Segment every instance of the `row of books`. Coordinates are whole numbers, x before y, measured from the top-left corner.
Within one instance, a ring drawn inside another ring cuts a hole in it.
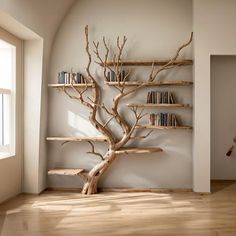
[[[83,84],[85,83],[85,79],[83,75],[82,74],[78,72],[79,73],[72,73],[64,71],[58,73],[58,83],[61,84],[70,84],[72,83]]]
[[[179,120],[175,114],[169,113],[160,113],[156,114],[152,113],[151,115],[150,113],[150,125],[161,126],[178,126],[180,125]]]
[[[128,79],[124,78],[126,77],[126,73],[123,69],[121,72],[119,78],[120,76],[119,81],[116,74],[115,71],[110,70],[110,71],[107,72],[107,78],[109,82],[115,82],[120,81],[121,82]]]
[[[163,103],[168,104],[176,104],[176,100],[172,92],[166,91],[161,92],[157,91],[150,91],[149,93],[148,91],[147,99],[147,103],[159,104]]]

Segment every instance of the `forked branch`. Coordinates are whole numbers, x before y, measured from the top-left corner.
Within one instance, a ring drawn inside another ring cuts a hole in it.
[[[178,65],[174,65],[174,63],[178,58],[180,54],[181,50],[182,50],[186,47],[192,42],[193,36],[193,32],[191,32],[190,39],[186,43],[179,47],[174,57],[167,62],[166,64],[161,67],[155,72],[154,71],[154,64],[153,64],[151,72],[149,78],[149,82],[153,82],[156,78],[157,76],[161,71],[171,69],[180,65],[176,64]]]
[[[88,154],[92,154],[100,157],[102,159],[100,160],[104,160],[103,155],[97,152],[95,152],[95,147],[92,141],[87,141],[91,146],[92,150],[89,152],[86,153]]]

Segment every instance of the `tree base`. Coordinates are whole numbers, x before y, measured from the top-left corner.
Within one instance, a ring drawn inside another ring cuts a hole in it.
[[[98,178],[95,178],[89,182],[86,182],[84,185],[81,193],[86,195],[90,195],[95,194],[98,192],[97,189],[98,182]]]

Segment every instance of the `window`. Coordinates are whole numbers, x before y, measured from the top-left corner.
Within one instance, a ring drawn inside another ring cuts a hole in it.
[[[15,114],[14,115],[15,108],[14,94],[15,88],[15,57],[16,47],[2,40],[0,40],[0,98],[0,158],[8,156],[14,155],[15,151],[15,124],[14,126]]]

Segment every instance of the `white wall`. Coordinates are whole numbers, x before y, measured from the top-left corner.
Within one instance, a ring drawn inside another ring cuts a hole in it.
[[[211,59],[211,179],[230,179],[228,180],[236,179],[236,173],[235,168],[236,166],[235,149],[230,158],[226,157],[226,153],[231,145],[233,144],[233,139],[236,134],[236,126],[235,122],[236,118],[236,111],[234,108],[234,104],[236,100],[236,92],[235,94],[236,82],[235,78],[236,76],[236,72],[235,68],[236,62],[236,56],[212,56]]]
[[[29,51],[33,43],[38,44],[43,41],[43,50],[37,56],[39,57],[43,55],[43,60],[38,60],[37,69],[30,77],[34,77],[34,73],[38,73],[34,79],[37,80],[38,87],[34,87],[31,91],[29,88],[27,96],[29,96],[35,91],[34,96],[30,102],[27,102],[26,112],[31,109],[35,109],[36,113],[24,113],[31,122],[31,123],[25,123],[26,133],[24,142],[25,154],[25,160],[31,160],[32,167],[29,162],[25,163],[26,176],[30,177],[30,180],[26,178],[24,185],[25,191],[35,193],[42,191],[46,186],[46,146],[45,142],[47,118],[47,83],[46,79],[51,45],[55,34],[65,14],[72,5],[75,0],[49,0],[51,1],[44,0],[40,1],[34,0],[0,0],[0,26],[7,29],[12,33],[26,40],[32,40],[39,39],[37,43],[32,41],[25,44],[26,53],[33,54],[38,47],[34,48],[32,52]],[[29,133],[29,130],[32,125],[36,132]],[[41,76],[39,79],[38,69],[41,68],[40,74]],[[27,184],[30,182],[30,186]]]
[[[25,42],[24,47],[25,47],[24,68],[24,106],[25,104],[24,113],[24,141],[24,184],[23,186],[24,192],[38,192],[39,180],[39,141],[39,135],[35,136],[35,134],[39,134],[40,130],[40,119],[39,119],[41,99],[41,86],[43,54],[42,55],[43,45],[43,40],[30,40]],[[28,144],[30,139],[30,145]]]
[[[195,70],[194,74],[195,80],[195,86],[194,105],[195,109],[194,122],[194,161],[193,165],[194,169],[193,175],[194,185],[194,190],[200,192],[210,192],[210,109],[210,55],[236,55],[236,29],[235,25],[236,19],[236,1],[232,0],[227,0],[223,1],[219,0],[193,0],[194,31],[194,44],[195,66]]]
[[[85,52],[84,26],[88,23],[90,32],[90,40],[101,40],[103,35],[114,45],[117,36],[125,34],[128,38],[127,46],[125,52],[127,58],[134,59],[150,59],[157,58],[162,59],[169,58],[174,55],[178,47],[189,39],[192,28],[192,3],[188,0],[170,0],[164,1],[160,0],[116,1],[101,0],[98,5],[96,0],[87,1],[81,0],[73,7],[61,26],[56,38],[53,49],[51,64],[50,83],[56,83],[58,71],[73,69],[83,71],[86,65],[87,59]],[[104,177],[101,184],[105,187],[115,187],[188,188],[192,188],[192,131],[181,131],[177,130],[161,131],[156,130],[149,139],[138,143],[129,144],[140,146],[160,146],[165,152],[148,155],[132,156],[125,156],[119,157]],[[98,134],[88,123],[88,111],[79,104],[69,99],[62,93],[51,89],[49,100],[49,121],[48,126],[49,136],[69,136]],[[96,157],[86,155],[89,148],[89,144],[79,143],[67,144],[63,146],[58,143],[50,142],[48,153],[48,167],[81,167],[89,169],[99,161]],[[192,80],[192,66],[161,74],[161,79],[186,80]],[[58,176],[49,178],[49,185],[55,187],[82,187],[79,179]],[[169,88],[175,92],[181,103],[192,103],[192,88]],[[184,123],[192,125],[192,115],[190,110],[170,110],[181,115]],[[135,101],[145,102],[148,89],[134,96],[130,96],[124,103]],[[111,97],[116,93],[112,88],[112,92],[101,81],[107,104],[111,103]],[[144,79],[148,74],[151,68],[138,68],[137,79]],[[192,45],[182,53],[181,58],[192,58]],[[130,123],[133,119],[132,115],[128,115],[125,105],[123,112]],[[96,66],[92,67],[96,75],[101,75],[101,70]],[[105,145],[97,144],[99,150],[105,151]]]
[[[135,8],[132,0],[123,4],[117,3],[116,8],[112,8],[110,1],[99,5],[92,1],[79,1],[63,25],[56,42],[54,56],[58,55],[58,60],[52,59],[51,82],[55,79],[57,70],[68,69],[72,66],[76,69],[82,69],[86,59],[81,43],[83,39],[83,32],[82,28],[87,22],[91,27],[91,38],[99,37],[104,34],[113,41],[115,36],[111,28],[116,28],[116,35],[126,33],[129,39],[128,52],[132,58],[169,57],[179,44],[185,41],[192,27],[191,1],[155,1],[145,2],[135,1]],[[193,28],[194,34],[195,66],[194,125],[194,156],[193,169],[194,191],[210,192],[210,54],[229,55],[236,55],[236,28],[234,24],[235,20],[236,2],[232,0],[193,0],[193,17],[194,21]],[[45,46],[44,71],[44,77],[48,61],[49,49],[57,28],[60,24],[61,20],[73,1],[53,0],[48,1],[26,0],[0,0],[0,11],[12,16],[19,22],[25,25],[44,39]],[[41,107],[42,115],[41,122],[40,144],[33,153],[37,153],[41,149],[40,160],[44,160],[39,165],[39,172],[45,169],[45,147],[44,138],[46,134],[46,109],[46,87],[47,81],[44,81],[42,92],[43,103]],[[191,148],[187,148],[183,158],[179,157],[180,162],[172,161],[172,154],[168,164],[178,164],[183,166],[181,160],[191,165],[191,162],[187,162]],[[165,141],[165,134],[172,139],[174,151],[182,149],[176,147],[175,135],[179,138],[180,134],[176,131],[173,136],[167,133],[161,135],[160,145]],[[190,186],[192,173],[188,164],[184,168],[190,172],[187,177],[181,172],[181,180],[175,180],[179,182],[186,181],[185,186]],[[128,170],[131,170],[130,165],[139,162],[148,165],[146,160],[127,159]],[[159,174],[170,169],[166,168],[161,170],[157,162],[157,169],[153,167],[156,172],[154,177],[155,181]],[[50,152],[54,153],[57,148],[52,146],[58,144],[51,144],[48,157],[53,161]],[[63,155],[67,155],[67,149],[57,149],[61,152],[65,151],[57,161],[63,163]],[[50,121],[50,134],[56,134],[56,130],[53,126],[52,117]],[[117,161],[117,170],[121,167],[126,171],[122,159]],[[66,147],[75,150],[75,157],[80,145]],[[64,53],[62,60],[59,56],[59,48],[60,44]],[[133,169],[138,170],[138,177],[141,170],[135,164]],[[63,135],[67,129],[65,128],[57,133]],[[191,48],[184,56],[191,56]],[[150,180],[142,180],[141,183],[150,183]],[[45,180],[38,188],[42,189],[45,184]],[[61,97],[61,102],[65,101],[63,95],[57,95]],[[168,150],[169,144],[161,145]],[[18,28],[9,31],[16,33]],[[76,53],[71,57],[71,50]],[[98,19],[100,11],[103,15]],[[3,27],[8,27],[6,21]],[[68,186],[73,181],[68,180]],[[49,102],[53,104],[53,97]],[[66,44],[69,50],[64,49]],[[167,162],[168,158],[162,158]],[[166,182],[170,181],[167,176]],[[184,73],[186,77],[189,72]],[[35,134],[37,138],[40,134]],[[50,114],[54,113],[53,109]]]

